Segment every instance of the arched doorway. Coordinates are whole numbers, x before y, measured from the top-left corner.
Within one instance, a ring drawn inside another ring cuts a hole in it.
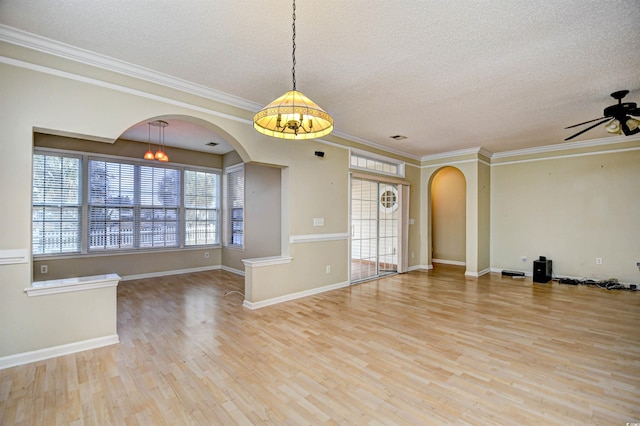
[[[455,167],[447,166],[437,171],[433,177],[430,184],[431,210],[431,235],[432,262],[464,266],[466,262],[466,181],[462,172]]]

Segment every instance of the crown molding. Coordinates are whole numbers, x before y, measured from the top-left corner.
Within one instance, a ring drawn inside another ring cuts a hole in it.
[[[263,105],[197,84],[149,69],[57,41],[30,33],[4,24],[0,24],[0,41],[5,42],[95,67],[153,83],[235,107],[253,112],[260,110]],[[349,141],[359,143],[367,146],[418,161],[420,157],[406,152],[388,147],[347,133],[334,130],[333,135]]]
[[[30,33],[0,23],[0,41],[20,46],[87,65],[129,76],[211,100],[254,112],[260,109],[262,105],[197,84],[126,62]]]
[[[490,159],[492,158],[494,154],[490,151],[484,148],[485,147],[480,147],[478,154]]]
[[[484,148],[480,147],[471,148],[439,153],[426,155],[420,158],[421,161],[432,161],[437,160],[448,159],[461,156],[482,154],[484,156],[491,158],[492,154]]]
[[[334,130],[331,135],[353,142],[354,142],[387,152],[393,154],[418,161],[422,158],[420,156],[412,154],[377,143],[371,141],[363,138],[340,131]]]
[[[197,84],[126,62],[37,35],[0,23],[0,42],[5,42],[66,59],[156,84],[248,111],[255,112],[261,109],[263,105]],[[459,156],[470,155],[481,155],[491,160],[503,159],[526,155],[536,155],[566,150],[604,146],[625,142],[640,141],[640,137],[616,136],[577,142],[571,142],[493,153],[482,147],[478,147],[422,156],[416,155],[334,129],[332,135],[348,141],[357,143],[392,154],[418,161],[429,161],[451,159]],[[236,117],[236,121],[248,122],[249,121]],[[325,143],[333,144],[325,139],[321,141]]]
[[[537,147],[515,150],[499,152],[493,154],[492,159],[501,159],[527,155],[534,155],[560,151],[587,148],[591,148],[599,146],[606,146],[626,142],[633,142],[640,139],[640,136],[631,137],[620,135],[622,136],[617,136],[574,142],[567,142],[558,144],[541,146]]]

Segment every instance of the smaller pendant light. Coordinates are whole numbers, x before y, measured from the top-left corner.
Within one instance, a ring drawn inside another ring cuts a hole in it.
[[[149,137],[148,141],[149,147],[147,151],[143,157],[146,160],[153,160],[155,159],[162,162],[168,162],[169,158],[164,151],[164,128],[170,124],[168,122],[161,120],[157,120],[152,122],[148,122],[149,132]],[[150,140],[151,126],[158,127],[158,149],[155,154],[151,151]]]
[[[155,157],[151,149],[150,142],[151,136],[150,138],[151,128],[151,123],[148,123],[148,149],[145,153],[143,157],[146,160],[154,160]]]
[[[295,22],[296,18],[295,9],[295,0],[293,0],[293,35],[292,39],[293,48],[292,53],[293,65],[292,70],[293,90],[287,92],[266,106],[253,116],[254,128],[260,133],[277,138],[290,139],[313,139],[327,135],[333,131],[333,118],[316,104],[296,89],[295,67],[296,63],[295,54],[296,47],[295,40],[296,35]]]

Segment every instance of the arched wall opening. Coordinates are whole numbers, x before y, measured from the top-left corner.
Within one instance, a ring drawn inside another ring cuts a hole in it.
[[[178,114],[147,115],[143,120],[137,117],[128,126],[115,131],[120,135],[113,139],[44,128],[34,128],[33,139],[33,148],[40,151],[76,155],[82,155],[86,158],[122,159],[151,167],[190,168],[196,170],[219,170],[223,173],[227,166],[246,162],[248,157],[240,142],[220,127],[202,118]],[[141,247],[135,250],[97,252],[95,248],[88,250],[87,245],[91,245],[89,231],[84,231],[87,236],[80,253],[73,256],[61,256],[55,259],[43,257],[33,259],[32,280],[57,279],[111,273],[130,278],[155,276],[170,273],[203,270],[228,266],[232,270],[242,273],[242,263],[239,261],[229,265],[224,264],[222,253],[224,249],[224,244],[186,246],[187,226],[176,223],[181,246],[183,238],[186,250],[171,245],[158,250],[146,250]],[[262,256],[268,247],[268,255],[280,255],[280,169],[248,162],[250,174],[249,183],[256,182],[260,190],[251,193],[269,194],[268,204],[271,220],[268,227],[272,232],[266,236],[259,233],[258,238],[250,239],[249,250],[242,250],[239,257],[246,255]],[[142,158],[150,145],[154,152],[159,146],[158,129],[147,124],[160,119],[169,123],[165,130],[172,138],[166,140],[165,150],[170,158],[169,162],[149,161]],[[226,145],[225,151],[207,152],[205,144],[211,138]],[[82,198],[87,198],[83,204],[88,204],[88,194],[83,190]],[[223,229],[221,213],[218,228]],[[248,223],[254,228],[260,229],[256,224]],[[189,138],[192,144],[182,142]],[[220,210],[223,200],[218,200]],[[88,227],[83,221],[82,229]],[[154,222],[156,215],[155,209],[153,215]],[[253,199],[250,207],[256,203]],[[183,190],[182,182],[179,191]]]
[[[430,234],[431,258],[432,262],[457,265],[466,265],[466,180],[464,175],[458,168],[447,166],[436,171],[432,177],[429,187],[430,197],[430,209],[431,225]]]

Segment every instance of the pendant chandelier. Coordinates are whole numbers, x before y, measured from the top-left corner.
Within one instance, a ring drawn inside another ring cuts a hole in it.
[[[157,160],[163,162],[168,162],[169,158],[164,151],[164,130],[169,124],[168,122],[161,120],[157,120],[152,122],[148,122],[149,137],[148,138],[148,151],[144,154],[143,158],[146,160]],[[158,127],[158,149],[154,154],[151,149],[151,126]]]
[[[296,46],[295,41],[296,33],[295,22],[296,18],[295,9],[295,0],[293,0],[293,16],[292,59],[293,63],[292,74],[293,90],[287,92],[266,106],[253,116],[254,127],[259,133],[278,138],[299,140],[300,139],[313,139],[330,134],[333,129],[333,118],[316,104],[296,89],[295,67],[296,63],[295,54]]]

